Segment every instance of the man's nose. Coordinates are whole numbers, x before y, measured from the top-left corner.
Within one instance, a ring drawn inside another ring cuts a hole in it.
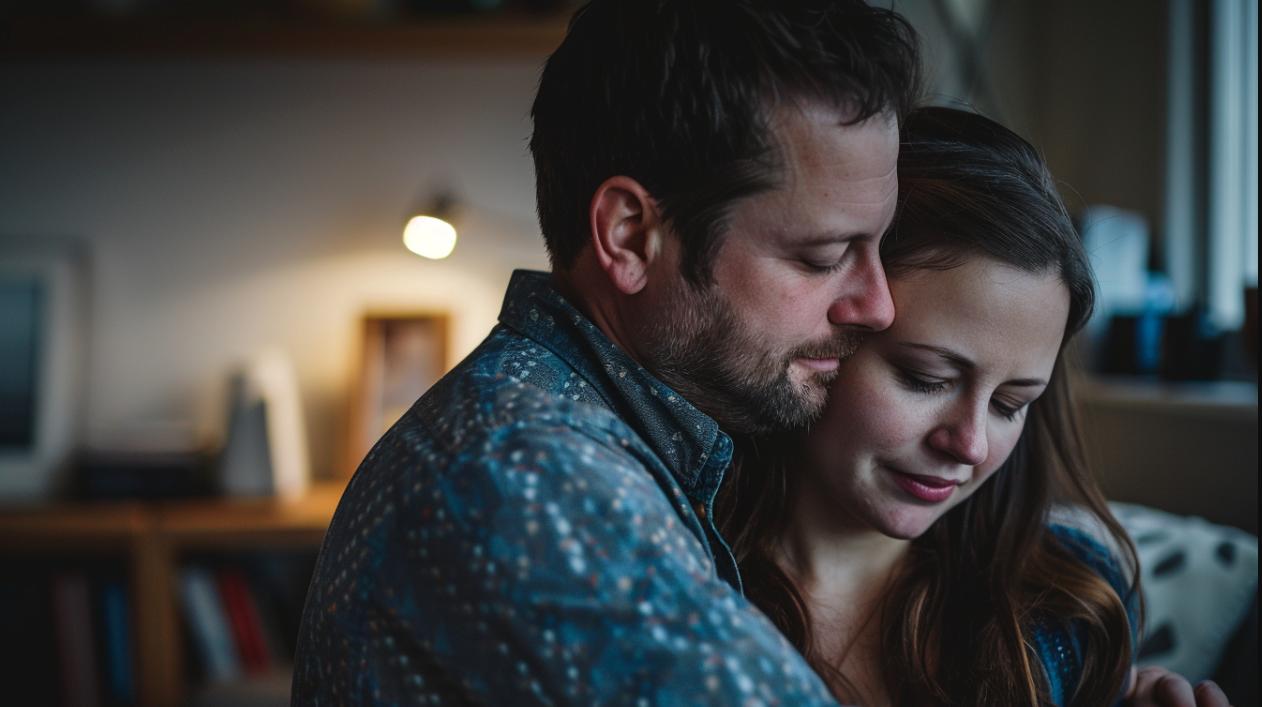
[[[832,324],[851,326],[873,331],[885,330],[892,323],[895,313],[886,278],[876,247],[869,247],[856,267],[844,271],[841,292],[829,308],[829,319]]]
[[[961,464],[968,466],[977,466],[983,463],[988,455],[988,447],[986,417],[988,409],[988,402],[961,401],[950,413],[950,417],[931,433],[929,443],[933,448],[950,456]]]

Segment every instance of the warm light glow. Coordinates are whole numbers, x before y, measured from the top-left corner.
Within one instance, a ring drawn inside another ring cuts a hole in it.
[[[455,228],[450,224],[440,219],[428,216],[414,216],[406,225],[403,238],[405,246],[411,251],[426,258],[435,259],[446,258],[453,251],[457,236]]]

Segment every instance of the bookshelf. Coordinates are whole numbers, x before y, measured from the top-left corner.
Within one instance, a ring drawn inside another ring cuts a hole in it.
[[[211,499],[155,502],[69,503],[0,509],[0,555],[70,556],[99,555],[125,558],[132,607],[136,700],[137,707],[171,707],[182,704],[188,691],[177,584],[180,559],[187,553],[272,549],[318,550],[344,487],[340,484],[316,484],[305,498],[289,503],[274,499]]]

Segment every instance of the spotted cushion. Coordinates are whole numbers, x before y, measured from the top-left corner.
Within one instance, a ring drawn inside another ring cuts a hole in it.
[[[1223,658],[1228,643],[1239,630],[1255,604],[1258,585],[1258,538],[1237,529],[1212,524],[1198,517],[1184,517],[1133,504],[1112,503],[1109,507],[1135,543],[1139,555],[1145,612],[1144,629],[1137,660],[1141,666],[1160,666],[1181,674],[1193,682],[1210,678]]]

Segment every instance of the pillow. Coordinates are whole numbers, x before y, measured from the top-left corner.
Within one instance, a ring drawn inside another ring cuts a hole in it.
[[[1194,683],[1212,677],[1228,644],[1253,609],[1258,587],[1258,538],[1233,528],[1213,524],[1199,517],[1186,517],[1132,504],[1110,503],[1110,509],[1136,545],[1140,564],[1145,616],[1138,657],[1140,666],[1159,666],[1178,673]]]

